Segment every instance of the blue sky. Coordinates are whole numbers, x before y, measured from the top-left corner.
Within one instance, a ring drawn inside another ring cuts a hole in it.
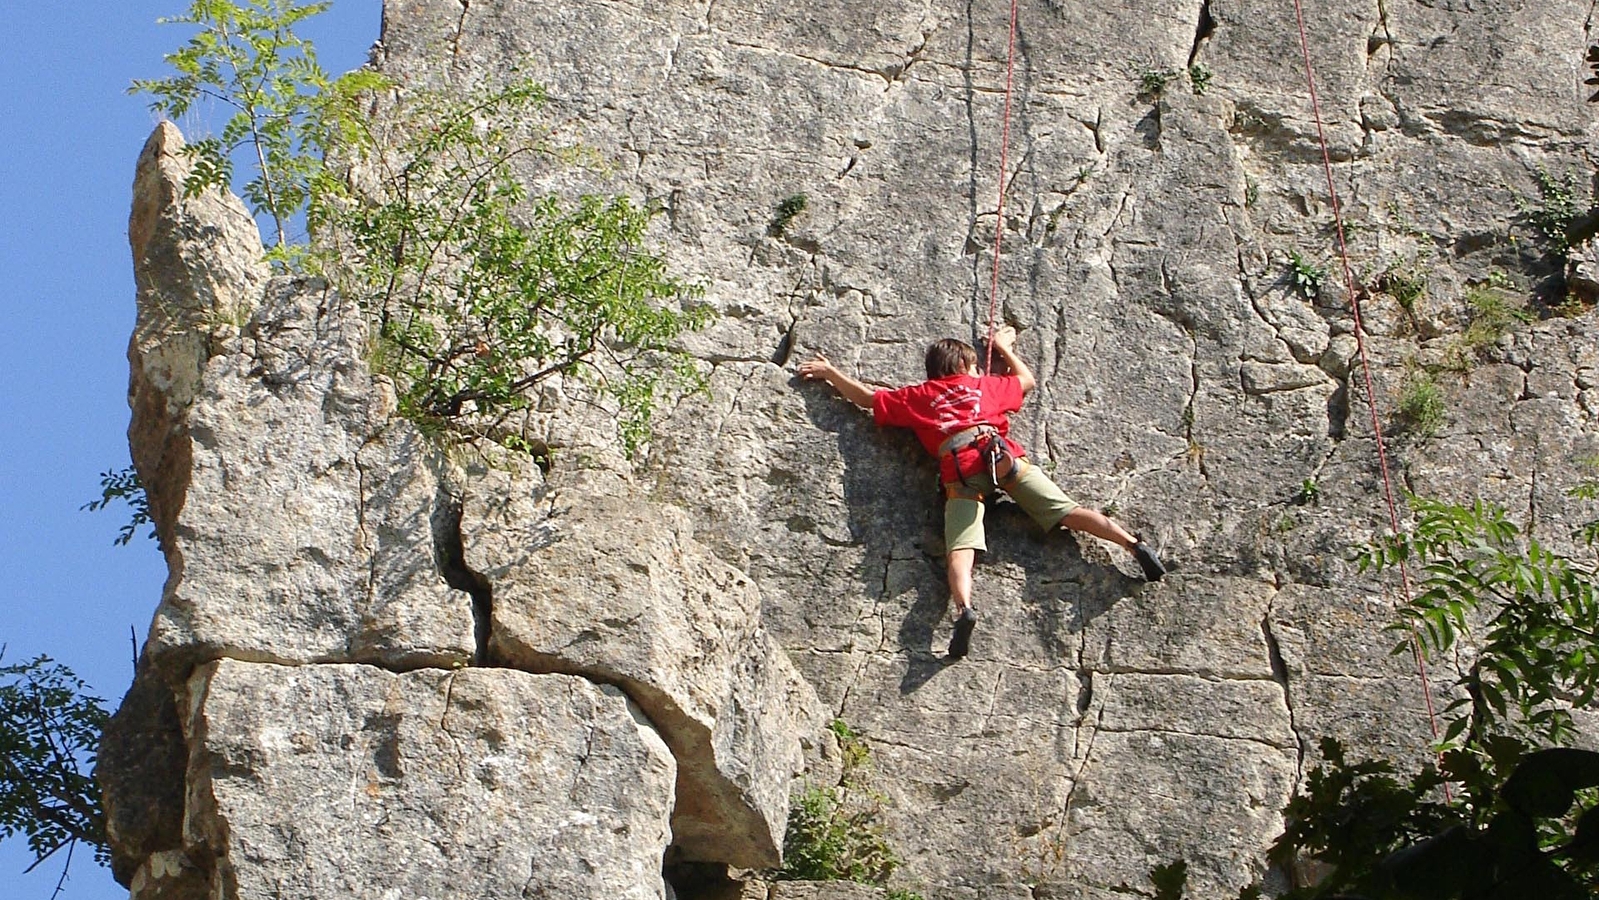
[[[133,320],[133,284],[126,230],[134,162],[156,120],[143,98],[125,94],[130,79],[166,75],[161,55],[179,47],[190,34],[183,26],[155,24],[158,17],[182,14],[187,0],[99,0],[82,4],[16,3],[7,5],[7,51],[0,56],[0,215],[0,367],[5,383],[0,395],[0,565],[9,595],[0,607],[0,638],[8,664],[46,653],[72,668],[114,707],[132,678],[130,627],[142,640],[160,595],[166,569],[153,543],[140,535],[127,548],[112,545],[126,508],[90,513],[79,508],[99,494],[98,473],[128,465],[125,348]],[[337,0],[332,10],[300,29],[316,42],[323,64],[333,72],[360,66],[380,30],[380,0]],[[20,838],[0,843],[0,894],[19,900],[48,900],[61,870],[55,858],[23,877],[31,858]],[[105,871],[80,853],[62,896],[74,900],[109,900],[128,896]]]

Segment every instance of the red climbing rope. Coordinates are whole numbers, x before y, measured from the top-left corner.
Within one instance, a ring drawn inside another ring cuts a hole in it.
[[[1003,213],[1006,185],[1008,141],[1010,124],[1017,23],[1017,10],[1018,0],[1011,0],[1010,9],[1006,80],[999,160],[998,195],[996,218],[996,231],[991,282],[984,374],[991,374],[993,350],[992,345],[996,329],[996,318],[1002,242],[1004,224]]]
[[[1294,0],[1306,76],[1334,218],[1339,252],[1348,300],[1353,317],[1354,331],[1380,467],[1386,503],[1392,532],[1397,536],[1401,530],[1384,439],[1375,404],[1370,364],[1366,350],[1360,304],[1352,273],[1341,214],[1340,202],[1335,182],[1310,55],[1302,0]],[[1410,643],[1425,702],[1429,723],[1435,742],[1440,735],[1426,664],[1421,649],[1419,637],[1412,628]],[[1399,564],[1402,586],[1407,604],[1412,598],[1412,586],[1406,563],[1402,559]],[[1448,796],[1451,790],[1446,782],[1445,791]]]

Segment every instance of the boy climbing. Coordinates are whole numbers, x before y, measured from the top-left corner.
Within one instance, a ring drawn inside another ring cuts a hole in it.
[[[967,654],[977,615],[971,603],[972,575],[977,550],[986,551],[983,497],[1002,490],[1044,528],[1066,527],[1113,542],[1132,553],[1148,581],[1158,580],[1166,571],[1153,549],[1100,512],[1077,504],[1026,459],[1025,450],[1009,437],[1009,414],[1018,410],[1037,382],[1027,365],[1013,352],[1016,330],[1007,326],[995,331],[990,346],[1008,365],[1011,375],[979,376],[976,351],[964,342],[948,338],[931,344],[926,355],[927,381],[894,390],[873,388],[842,373],[820,354],[798,367],[803,379],[826,381],[850,402],[872,412],[876,424],[911,428],[924,447],[938,458],[945,495],[946,564],[955,623],[947,657],[958,660]]]

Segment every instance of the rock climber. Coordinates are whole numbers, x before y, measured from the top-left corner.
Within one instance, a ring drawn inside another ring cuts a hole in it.
[[[931,344],[926,353],[927,381],[893,390],[871,387],[841,372],[822,355],[801,364],[798,371],[802,379],[826,381],[848,401],[871,412],[877,425],[908,427],[938,460],[945,497],[946,565],[952,603],[953,632],[947,652],[951,660],[966,656],[978,616],[972,605],[972,574],[977,550],[986,551],[983,498],[999,490],[1007,494],[1043,528],[1065,527],[1111,541],[1132,553],[1148,582],[1160,579],[1166,570],[1152,548],[1098,511],[1070,500],[1051,479],[1026,459],[1025,450],[1008,436],[1010,413],[1017,411],[1037,382],[1029,368],[1014,352],[1015,330],[1008,326],[996,330],[989,344],[1008,367],[1010,375],[979,375],[976,349],[960,340],[944,339]]]

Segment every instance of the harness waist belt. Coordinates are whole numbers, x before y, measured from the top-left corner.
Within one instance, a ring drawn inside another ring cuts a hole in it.
[[[986,434],[993,434],[997,436],[998,432],[995,426],[984,424],[966,428],[951,434],[939,445],[937,455],[941,457],[963,448],[974,442]]]

